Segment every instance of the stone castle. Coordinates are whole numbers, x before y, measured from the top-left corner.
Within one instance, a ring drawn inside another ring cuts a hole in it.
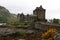
[[[17,15],[17,19],[20,21],[32,22],[37,20],[44,21],[45,21],[45,11],[46,11],[42,6],[42,5],[39,7],[35,7],[37,8],[33,11],[33,15],[28,15],[30,14],[25,15],[22,13]]]
[[[56,28],[60,33],[60,25],[58,24],[53,24],[46,22],[45,15],[46,8],[45,10],[42,6],[42,4],[40,7],[36,7],[36,8],[37,9],[33,10],[33,15],[28,15],[30,14],[25,15],[22,13],[23,14],[19,14],[18,13],[17,18],[19,21],[30,22],[34,22],[32,24],[34,25],[30,25],[33,27],[40,30],[44,30],[44,31],[49,29],[52,28]]]
[[[31,22],[33,24],[29,26],[28,25],[25,25],[25,26],[21,25],[16,28],[23,29],[27,34],[31,34],[31,35],[34,34],[34,35],[38,35],[37,37],[35,36],[35,38],[31,39],[31,36],[30,39],[28,38],[28,40],[34,40],[34,39],[36,40],[41,40],[40,37],[42,33],[46,32],[48,30],[53,28],[53,29],[57,29],[57,35],[54,36],[57,36],[55,38],[58,36],[60,38],[59,35],[60,35],[59,33],[60,33],[60,25],[59,24],[53,24],[46,22],[46,19],[45,19],[45,12],[46,10],[41,6],[40,7],[36,7],[36,9],[35,10],[33,10],[33,15],[29,15],[29,14],[25,15],[23,13],[17,15],[17,19],[18,19],[18,21]],[[36,37],[37,39],[35,39]],[[27,35],[30,36],[30,35]],[[25,27],[25,26],[27,26]],[[39,35],[38,35],[39,34]],[[59,34],[59,35],[58,35]],[[27,40],[27,39],[26,40]]]

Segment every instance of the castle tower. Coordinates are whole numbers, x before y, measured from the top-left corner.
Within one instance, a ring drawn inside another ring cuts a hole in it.
[[[42,4],[40,7],[35,7],[37,8],[33,11],[33,15],[37,15],[37,18],[41,21],[45,21],[45,9],[42,8]]]
[[[17,19],[19,22],[20,20],[20,14],[18,12]]]
[[[24,21],[24,14],[22,13],[17,15],[17,19],[20,21]]]

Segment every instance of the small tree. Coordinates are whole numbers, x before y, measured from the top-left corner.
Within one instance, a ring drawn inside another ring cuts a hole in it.
[[[55,19],[54,17],[53,22],[54,23],[58,24],[59,23],[59,19]]]

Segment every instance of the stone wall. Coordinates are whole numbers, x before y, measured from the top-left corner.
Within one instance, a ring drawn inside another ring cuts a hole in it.
[[[41,22],[43,23],[39,22],[36,22],[35,24],[35,28],[41,30],[45,31],[51,28],[54,28],[58,30],[59,33],[60,31],[60,25],[58,24],[52,24]]]

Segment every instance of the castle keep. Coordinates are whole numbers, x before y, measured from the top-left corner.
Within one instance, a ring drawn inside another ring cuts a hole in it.
[[[33,15],[36,15],[39,20],[44,21],[45,21],[45,9],[42,8],[42,6],[38,7],[35,7],[37,8],[33,11]]]
[[[33,15],[28,15],[30,14],[25,15],[22,13],[17,15],[17,19],[20,21],[25,21],[30,22],[38,20],[41,21],[45,21],[45,9],[42,8],[42,6],[38,7],[35,7],[37,8],[33,11]]]

